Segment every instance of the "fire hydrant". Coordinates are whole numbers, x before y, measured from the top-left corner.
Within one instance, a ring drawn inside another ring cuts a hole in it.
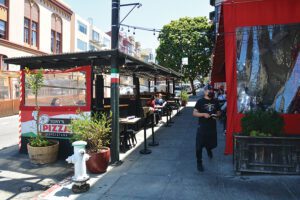
[[[70,163],[74,164],[74,176],[71,178],[74,183],[72,187],[72,191],[75,193],[80,193],[85,192],[89,190],[90,186],[87,182],[89,179],[89,177],[86,172],[86,162],[89,158],[90,157],[85,151],[85,146],[88,144],[84,141],[77,141],[72,143],[72,145],[74,149],[74,154],[66,159],[67,162]]]

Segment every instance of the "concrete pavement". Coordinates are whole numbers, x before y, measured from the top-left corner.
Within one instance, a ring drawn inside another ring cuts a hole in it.
[[[15,116],[4,117],[0,118],[0,150],[4,148],[12,146],[18,144],[18,115],[13,115]]]
[[[240,176],[236,176],[233,171],[232,156],[224,156],[224,137],[220,130],[218,137],[219,146],[214,151],[214,158],[209,161],[204,150],[204,172],[198,172],[196,168],[195,149],[195,137],[197,125],[197,120],[191,116],[193,107],[195,103],[196,98],[191,98],[187,108],[184,109],[181,116],[175,117],[175,122],[171,128],[161,127],[157,131],[157,138],[160,143],[159,146],[151,148],[152,154],[142,156],[139,152],[142,146],[130,151],[130,152],[121,156],[124,162],[121,166],[112,168],[111,166],[107,173],[100,175],[91,175],[91,182],[92,186],[89,192],[78,195],[71,194],[71,183],[62,183],[57,187],[41,196],[39,199],[69,199],[130,200],[148,199],[175,200],[241,200],[239,199],[248,200],[295,200],[300,199],[300,180],[299,176],[246,175]]]

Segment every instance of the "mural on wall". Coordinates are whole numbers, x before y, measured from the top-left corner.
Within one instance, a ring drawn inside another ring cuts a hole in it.
[[[254,27],[240,27],[236,29],[237,59],[237,89],[238,99],[237,104],[239,112],[245,112],[256,108],[268,109],[272,108],[282,113],[300,113],[300,28],[300,24],[287,24],[285,25],[253,26]]]

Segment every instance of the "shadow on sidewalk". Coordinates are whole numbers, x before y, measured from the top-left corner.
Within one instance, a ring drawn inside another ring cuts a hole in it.
[[[60,181],[73,172],[73,167],[62,160],[57,161],[53,164],[37,165],[31,163],[29,159],[27,154],[20,154],[18,151],[18,144],[1,150],[0,153],[0,186],[1,190],[0,195],[0,199],[12,199],[16,198],[21,199],[31,199],[39,193],[46,190],[58,181]],[[21,188],[31,190],[27,192],[23,192]]]

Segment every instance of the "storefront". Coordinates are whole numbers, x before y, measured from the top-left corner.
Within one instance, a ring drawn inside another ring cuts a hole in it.
[[[37,132],[36,122],[37,118],[37,114],[35,102],[35,97],[26,85],[28,76],[25,72],[25,67],[33,71],[42,68],[44,80],[43,85],[39,92],[37,99],[37,103],[39,107],[39,130],[45,137],[54,139],[60,141],[59,157],[63,158],[71,154],[72,149],[70,143],[70,138],[72,134],[68,127],[72,119],[77,117],[79,111],[89,114],[96,112],[109,111],[111,106],[110,91],[110,84],[113,77],[110,77],[110,60],[112,55],[117,55],[120,66],[120,90],[122,98],[119,105],[124,104],[129,107],[130,101],[133,107],[131,115],[139,116],[139,111],[143,108],[137,109],[140,104],[140,85],[144,85],[155,78],[168,79],[173,80],[180,79],[180,74],[170,69],[157,65],[146,63],[121,52],[114,50],[98,51],[78,53],[50,55],[33,57],[11,58],[6,59],[7,63],[21,65],[20,104],[20,115],[21,119],[20,140],[20,152],[27,152],[27,144],[30,137],[36,136]]]
[[[285,122],[285,133],[291,135],[300,134],[300,128],[299,124],[300,118],[300,39],[300,1],[294,0],[272,0],[250,1],[240,0],[230,1],[223,2],[221,13],[219,31],[217,38],[214,54],[212,77],[212,82],[222,82],[226,81],[228,106],[227,107],[227,133],[225,154],[232,154],[233,146],[232,134],[237,133],[241,131],[240,120],[244,112],[257,108],[268,109],[274,109],[283,114]]]

